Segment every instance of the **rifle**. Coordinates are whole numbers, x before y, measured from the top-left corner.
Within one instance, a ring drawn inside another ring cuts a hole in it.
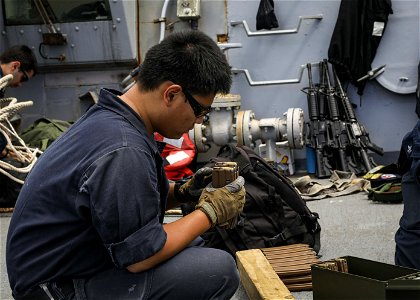
[[[354,151],[356,156],[356,161],[361,157],[362,163],[361,168],[355,173],[365,173],[372,169],[376,165],[371,158],[368,157],[367,153],[367,149],[368,149],[380,155],[383,155],[383,149],[370,141],[369,135],[364,127],[357,121],[353,107],[351,102],[346,94],[343,90],[341,83],[337,75],[334,66],[333,68],[333,72],[338,93],[337,96],[341,101],[344,112],[344,115],[346,123],[346,130],[350,145]]]
[[[309,87],[301,90],[307,94],[307,98],[309,113],[309,117],[310,121],[307,125],[307,143],[310,147],[315,149],[316,155],[316,175],[318,178],[327,177],[331,174],[331,168],[325,155],[324,154],[324,148],[327,144],[326,139],[326,124],[325,120],[321,121],[320,118],[319,105],[318,99],[319,91],[317,91],[313,83],[312,76],[311,65],[309,62],[307,65],[309,83]]]
[[[327,60],[324,60],[324,68],[325,76],[327,84],[327,99],[329,110],[329,114],[331,121],[329,124],[329,131],[331,138],[330,146],[338,151],[338,159],[339,165],[336,169],[345,171],[349,171],[352,164],[350,164],[346,156],[346,151],[349,141],[346,132],[346,128],[345,123],[340,118],[339,107],[337,102],[335,89],[332,86],[330,80],[328,64]]]
[[[319,64],[319,72],[320,82],[318,88],[317,97],[319,110],[319,114],[320,120],[325,120],[327,112],[326,111],[327,105],[326,92],[325,65],[324,61],[320,61]]]

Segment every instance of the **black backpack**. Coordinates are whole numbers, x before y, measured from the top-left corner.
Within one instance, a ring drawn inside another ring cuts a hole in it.
[[[211,230],[202,235],[208,247],[223,249],[234,255],[236,251],[271,247],[299,243],[304,243],[309,245],[318,253],[320,249],[320,226],[318,222],[319,217],[317,213],[311,212],[290,180],[276,171],[262,158],[251,149],[245,146],[236,146],[228,144],[222,147],[216,157],[211,159],[207,166],[212,166],[215,162],[232,161],[238,163],[240,175],[245,178],[246,202],[243,211],[238,219],[236,227],[232,229],[223,229],[217,226]]]

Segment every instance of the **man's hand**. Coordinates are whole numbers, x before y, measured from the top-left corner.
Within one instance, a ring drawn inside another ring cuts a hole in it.
[[[200,169],[196,172],[192,178],[182,185],[175,184],[174,190],[174,194],[177,201],[181,203],[190,202],[197,202],[202,194],[203,189],[207,186],[210,181],[211,183],[212,168],[208,167],[205,167]]]
[[[205,213],[211,222],[212,227],[218,225],[225,224],[234,219],[242,212],[245,202],[245,191],[244,184],[245,182],[243,177],[239,176],[236,180],[221,188],[213,188],[210,183],[209,186],[205,188],[196,207]]]
[[[8,149],[7,151],[6,147],[8,143],[8,142],[5,136],[0,131],[0,158],[5,158],[7,155],[8,153]]]

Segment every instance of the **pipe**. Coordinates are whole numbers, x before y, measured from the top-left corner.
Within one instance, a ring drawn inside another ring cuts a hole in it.
[[[140,0],[137,0],[136,3],[135,7],[136,11],[136,44],[137,60],[137,64],[140,64],[141,62],[141,56],[140,37],[140,3],[139,5]]]
[[[168,5],[168,4],[170,0],[165,0],[162,8],[160,20],[160,37],[159,42],[160,42],[164,39],[166,26],[166,12]]]

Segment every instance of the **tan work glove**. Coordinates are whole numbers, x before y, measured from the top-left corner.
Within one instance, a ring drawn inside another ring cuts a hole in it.
[[[174,195],[177,201],[181,203],[190,202],[197,202],[201,195],[204,188],[211,182],[212,174],[212,168],[208,167],[205,167],[198,170],[191,179],[190,179],[185,183],[181,185],[181,184],[176,183],[174,187]]]
[[[196,207],[205,213],[209,219],[212,227],[217,225],[230,226],[234,219],[236,222],[236,217],[242,212],[245,202],[245,191],[244,184],[245,182],[243,177],[239,176],[236,180],[221,188],[213,188],[210,183],[204,190]]]

